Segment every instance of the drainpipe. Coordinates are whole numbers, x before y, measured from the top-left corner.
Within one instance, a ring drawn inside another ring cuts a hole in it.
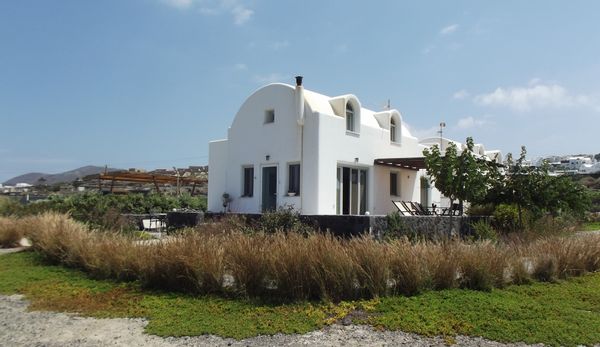
[[[295,96],[297,115],[297,121],[300,128],[300,193],[300,213],[304,212],[303,211],[303,200],[304,192],[303,194],[304,186],[303,182],[304,180],[304,175],[302,172],[304,168],[303,161],[303,157],[304,149],[303,147],[304,141],[304,93],[302,84],[303,76],[295,76],[296,83]]]

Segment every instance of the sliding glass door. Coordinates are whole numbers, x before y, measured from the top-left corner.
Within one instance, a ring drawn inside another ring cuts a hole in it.
[[[337,195],[336,200],[336,210],[337,214],[365,214],[367,207],[367,169],[363,169],[341,166],[337,168],[337,180],[336,191]]]

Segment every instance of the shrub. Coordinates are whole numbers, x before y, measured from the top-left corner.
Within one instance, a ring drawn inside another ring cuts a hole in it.
[[[472,223],[473,234],[468,237],[472,240],[480,241],[484,240],[497,241],[498,237],[496,230],[492,227],[488,221],[484,220],[479,220]]]
[[[495,209],[493,214],[494,222],[494,226],[499,230],[505,233],[512,232],[521,231],[523,230],[519,230],[519,214],[518,209],[516,205],[500,204]],[[523,213],[523,220],[525,221],[526,219]]]
[[[20,221],[15,219],[9,218],[0,217],[0,248],[7,248],[14,247],[18,246],[20,241],[24,235],[23,228]]]
[[[0,202],[0,213],[5,215],[10,214],[21,216],[36,215],[48,212],[69,213],[75,220],[86,223],[95,228],[120,230],[129,228],[127,221],[121,217],[122,213],[143,213],[166,212],[176,208],[189,208],[206,210],[206,197],[184,195],[177,197],[154,193],[146,195],[140,194],[116,195],[109,194],[105,195],[98,193],[85,193],[68,196],[51,195],[47,201],[39,201],[23,205],[13,202],[7,207]]]
[[[235,281],[235,286],[239,293],[245,293],[250,296],[269,296],[265,294],[271,286],[269,281],[274,279],[269,277],[269,262],[267,246],[270,239],[264,234],[255,234],[250,237],[246,235],[235,233],[230,236],[227,243],[227,254],[226,258],[227,264]]]
[[[213,234],[206,235],[195,233],[183,233],[170,238],[168,242],[154,243],[138,246],[139,261],[139,278],[143,285],[148,287],[195,293],[212,294],[222,293],[224,289],[225,261],[225,249],[221,236]]]
[[[408,227],[403,221],[402,216],[399,212],[396,211],[386,216],[386,227],[383,232],[383,239],[388,240],[396,239],[401,238],[406,238],[412,241],[426,240],[426,237],[418,232]],[[430,235],[435,235],[435,233],[431,233]]]
[[[491,204],[473,204],[469,206],[466,212],[467,215],[474,216],[489,216],[493,215],[495,209],[495,205],[490,203]]]
[[[389,268],[390,256],[389,245],[376,243],[368,236],[352,238],[348,243],[348,251],[352,256],[352,260],[356,267],[357,275],[356,275],[360,292],[360,297],[374,297],[385,296],[388,292],[388,283],[390,279],[390,272]]]
[[[95,230],[64,215],[48,213],[18,220],[11,218],[0,219],[0,225],[18,225],[19,232],[32,238],[34,249],[51,261],[82,269],[93,276],[127,281],[135,280],[150,288],[181,291],[193,294],[237,295],[268,300],[296,300],[319,299],[334,301],[382,296],[393,294],[412,295],[428,289],[463,288],[485,290],[510,284],[528,283],[532,278],[541,281],[551,281],[600,270],[600,235],[591,235],[566,237],[550,236],[539,239],[514,238],[504,242],[447,240],[443,242],[422,241],[412,242],[405,238],[382,243],[366,236],[349,239],[340,239],[329,234],[311,233],[245,233],[229,230],[228,222],[210,225],[206,233],[189,229],[160,241],[140,241],[120,233]]]
[[[291,232],[306,233],[313,231],[311,227],[303,223],[300,219],[299,212],[295,210],[293,206],[282,206],[276,210],[263,213],[256,223],[253,224],[255,229],[266,233],[285,232]]]
[[[459,262],[460,274],[460,286],[464,288],[479,290],[490,290],[495,287],[502,287],[506,284],[505,277],[505,270],[507,266],[506,252],[488,241],[477,244],[464,244],[457,246],[459,253],[457,257]]]
[[[425,289],[428,280],[423,260],[424,259],[426,246],[422,243],[412,244],[405,239],[403,240],[394,240],[389,243],[388,249],[390,254],[388,264],[389,264],[390,278],[392,286],[391,291],[393,294],[414,295]]]
[[[0,216],[4,216],[19,215],[22,208],[22,205],[17,201],[9,197],[1,196],[0,197]]]

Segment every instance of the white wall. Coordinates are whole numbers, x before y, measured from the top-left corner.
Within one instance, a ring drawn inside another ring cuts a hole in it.
[[[415,138],[410,135],[399,114],[398,135],[402,136],[397,143],[390,143],[389,126],[389,115],[379,112],[376,119],[372,111],[362,108],[356,118],[361,120],[358,134],[347,134],[345,118],[334,114],[328,103],[329,98],[311,92],[312,102],[306,101],[304,127],[298,125],[294,87],[282,84],[272,84],[258,90],[248,98],[240,108],[228,132],[228,141],[211,142],[209,149],[209,211],[223,211],[221,197],[224,192],[229,193],[233,200],[230,205],[231,211],[247,213],[260,212],[262,196],[262,167],[274,165],[278,168],[277,205],[290,204],[305,214],[336,214],[336,168],[341,165],[367,169],[368,191],[367,210],[372,214],[386,214],[395,210],[389,195],[389,167],[374,166],[374,160],[379,158],[422,157],[422,147]],[[401,200],[420,201],[419,172],[399,168]],[[287,197],[287,164],[301,162],[301,195],[294,197]],[[246,165],[254,165],[254,193],[252,197],[242,197],[242,167]],[[275,123],[264,124],[265,112],[269,109],[275,109]],[[320,110],[311,109],[311,102],[314,107]]]
[[[288,179],[288,164],[300,162],[301,156],[300,137],[303,129],[298,125],[294,102],[294,88],[286,85],[273,84],[258,90],[248,98],[240,108],[228,132],[227,151],[225,156],[218,146],[211,146],[209,156],[209,210],[213,211],[218,207],[214,200],[225,192],[229,193],[233,199],[230,205],[231,211],[247,213],[253,213],[260,212],[262,199],[262,168],[268,166],[277,166],[277,203],[279,207],[285,204],[293,205],[300,209],[301,197],[287,197]],[[254,166],[254,191],[252,197],[242,197],[243,189],[243,166]],[[275,113],[275,122],[265,124],[265,111],[273,109]],[[222,185],[219,179],[224,177],[225,181]],[[301,167],[302,177],[306,168]],[[214,171],[212,165],[218,166]],[[216,156],[222,156],[222,158],[212,158]],[[215,178],[218,182],[213,185]]]
[[[220,140],[218,141],[209,142],[209,171],[208,175],[209,183],[207,207],[208,211],[217,212],[223,212],[222,199],[223,193],[227,192],[227,172],[228,152],[228,140]]]
[[[378,166],[374,167],[374,160],[380,158],[417,157],[423,155],[415,137],[406,136],[407,131],[402,128],[400,144],[390,143],[389,130],[364,125],[365,117],[373,117],[372,113],[362,108],[363,123],[358,134],[348,134],[345,129],[345,118],[336,115],[318,114],[319,128],[318,141],[319,145],[318,174],[319,199],[317,209],[318,214],[336,214],[336,185],[337,181],[336,170],[339,165],[368,169],[368,205],[367,210],[372,214],[386,214],[392,211],[389,193],[389,169],[382,169]],[[414,185],[417,178],[417,172],[412,170],[397,170],[402,172],[401,187],[402,199],[406,200],[419,201],[419,187]]]

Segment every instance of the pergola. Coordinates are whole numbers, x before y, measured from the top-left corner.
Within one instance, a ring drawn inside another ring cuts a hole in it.
[[[114,182],[118,181],[122,182],[141,183],[153,183],[157,192],[160,192],[159,184],[176,184],[178,188],[182,185],[192,185],[192,194],[194,193],[196,186],[207,182],[209,180],[201,178],[183,177],[172,175],[165,175],[145,173],[121,171],[117,171],[113,172],[100,173],[98,177],[98,187],[100,191],[102,188],[102,181],[111,181],[110,190],[113,193]]]
[[[413,157],[411,158],[389,158],[375,159],[373,164],[378,165],[391,167],[398,168],[407,169],[416,171],[421,169],[425,169],[425,157]]]

